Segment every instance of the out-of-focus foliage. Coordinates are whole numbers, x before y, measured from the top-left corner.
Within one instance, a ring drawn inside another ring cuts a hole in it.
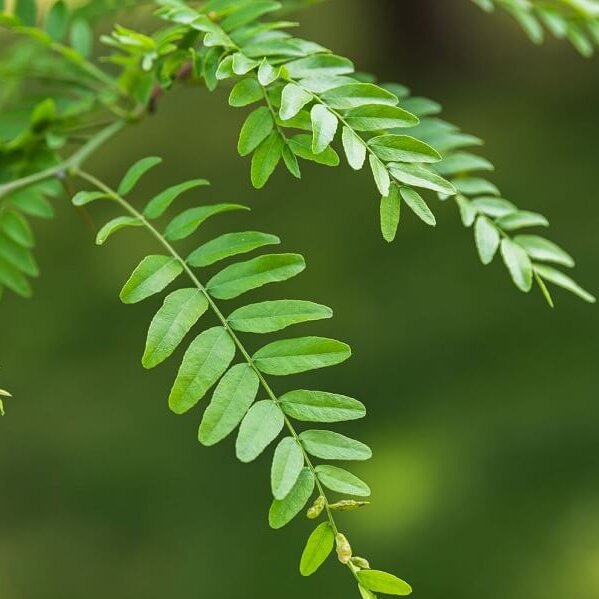
[[[280,19],[281,11],[312,4],[246,0],[211,0],[194,9],[179,0],[161,0],[156,14],[166,22],[151,31],[118,25],[100,40],[109,47],[108,70],[96,65],[93,21],[117,7],[112,2],[85,5],[72,11],[61,1],[44,12],[29,0],[16,3],[14,14],[2,13],[1,22],[14,37],[2,67],[9,85],[4,90],[0,145],[0,285],[24,296],[30,296],[29,278],[38,275],[30,217],[52,217],[50,198],[62,196],[78,178],[93,184],[96,190],[75,195],[74,202],[79,208],[101,198],[118,203],[127,213],[108,222],[97,234],[100,245],[121,228],[145,227],[168,253],[148,256],[141,262],[120,294],[125,303],[134,303],[159,293],[184,273],[194,286],[171,293],[151,323],[143,364],[153,368],[172,354],[208,308],[220,324],[199,334],[188,348],[171,392],[170,405],[175,413],[187,412],[216,383],[216,390],[199,432],[200,441],[210,446],[240,425],[236,449],[240,461],[252,461],[287,427],[290,434],[276,449],[270,478],[274,499],[269,518],[272,528],[283,527],[305,507],[317,486],[318,496],[307,517],[328,516],[309,538],[300,561],[300,573],[311,576],[336,546],[338,560],[349,567],[363,599],[373,599],[376,592],[403,596],[412,590],[403,580],[371,568],[365,559],[354,555],[346,536],[339,531],[331,513],[361,507],[364,503],[346,499],[333,503],[324,495],[324,486],[343,495],[368,496],[371,489],[354,474],[327,464],[313,466],[310,456],[325,460],[363,460],[371,456],[368,446],[332,431],[312,430],[297,434],[290,419],[321,423],[352,419],[363,414],[363,405],[350,398],[323,392],[293,391],[279,398],[264,379],[265,375],[284,376],[339,363],[349,357],[349,347],[332,339],[312,336],[276,341],[251,353],[235,333],[272,333],[294,323],[327,318],[331,312],[324,306],[287,300],[243,306],[225,318],[217,304],[269,283],[290,279],[305,267],[300,255],[272,254],[228,266],[203,285],[192,271],[274,242],[274,236],[254,232],[230,233],[202,245],[185,259],[171,245],[192,235],[210,216],[244,208],[232,203],[196,207],[181,213],[159,232],[150,221],[161,216],[181,192],[206,184],[202,179],[169,188],[154,197],[141,214],[124,198],[159,159],[144,159],[132,167],[115,191],[82,169],[83,163],[118,132],[156,110],[164,93],[188,80],[212,90],[228,85],[229,105],[240,108],[259,103],[242,124],[237,150],[241,156],[251,156],[250,178],[255,189],[263,188],[280,165],[299,179],[306,161],[333,167],[341,163],[339,148],[352,169],[361,170],[367,163],[380,196],[381,231],[388,242],[396,238],[403,205],[429,226],[437,221],[423,193],[443,200],[455,198],[465,226],[474,228],[476,245],[482,262],[488,265],[499,251],[516,287],[529,292],[535,281],[551,305],[547,281],[565,289],[592,303],[596,299],[551,264],[573,267],[572,257],[548,239],[521,231],[549,224],[542,214],[521,210],[502,197],[495,185],[477,173],[493,170],[490,162],[469,151],[481,141],[438,118],[439,104],[424,98],[412,97],[406,87],[395,84],[378,85],[372,76],[356,72],[352,62],[319,44],[287,33],[296,24]],[[253,404],[260,385],[269,397]],[[244,361],[229,368],[236,354]]]
[[[510,13],[518,22],[532,41],[537,44],[542,43],[545,37],[545,30],[558,39],[567,39],[582,55],[587,57],[592,55],[599,44],[599,1],[595,0],[471,0],[489,13],[499,7]]]

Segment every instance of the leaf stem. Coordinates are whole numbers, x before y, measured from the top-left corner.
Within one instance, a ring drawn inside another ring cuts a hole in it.
[[[244,359],[257,375],[260,383],[270,400],[274,402],[283,414],[285,425],[289,432],[300,448],[304,457],[304,462],[312,473],[318,493],[324,498],[326,515],[334,533],[338,534],[338,528],[334,519],[329,500],[317,475],[315,467],[301,442],[298,433],[290,420],[282,410],[279,399],[262,373],[256,366],[250,354],[246,349],[211,296],[184,259],[156,228],[137,210],[119,194],[94,176],[75,167],[73,174],[89,182],[116,202],[129,214],[139,220],[142,224],[166,251],[179,262],[185,272],[194,285],[205,297],[214,313],[235,344]]]

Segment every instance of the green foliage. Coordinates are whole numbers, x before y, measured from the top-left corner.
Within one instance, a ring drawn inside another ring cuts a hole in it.
[[[599,46],[599,2],[595,0],[472,0],[484,10],[491,13],[497,6],[511,14],[534,43],[539,44],[543,42],[546,30],[557,39],[567,39],[585,58],[594,54],[595,46]]]
[[[306,576],[315,572],[332,550],[337,528],[332,512],[355,505],[347,496],[369,497],[369,486],[349,471],[325,462],[367,460],[373,454],[367,445],[337,432],[320,429],[298,431],[296,422],[330,424],[362,418],[367,413],[362,403],[347,396],[316,390],[292,390],[278,397],[267,380],[267,375],[286,376],[336,365],[348,359],[351,354],[349,346],[337,340],[314,336],[279,339],[262,345],[257,351],[250,353],[236,331],[264,335],[307,322],[330,318],[333,312],[325,306],[304,300],[280,300],[240,306],[227,317],[219,302],[240,297],[266,284],[280,283],[298,275],[305,269],[304,259],[298,254],[263,254],[248,260],[225,265],[204,284],[195,271],[280,242],[277,237],[261,233],[228,233],[204,242],[185,259],[174,246],[168,233],[181,218],[181,214],[153,223],[146,216],[149,206],[157,206],[155,197],[140,211],[125,199],[139,180],[159,159],[140,160],[130,168],[116,192],[78,168],[74,173],[93,185],[95,189],[77,193],[72,200],[77,205],[102,200],[120,206],[125,214],[111,220],[100,231],[115,229],[114,223],[130,222],[142,227],[152,235],[163,253],[144,257],[126,282],[120,294],[123,303],[133,304],[163,293],[165,297],[149,327],[142,362],[145,368],[156,367],[173,355],[181,345],[188,345],[169,396],[169,407],[177,414],[187,413],[214,389],[199,426],[198,439],[205,446],[215,445],[238,429],[234,453],[244,464],[258,458],[286,431],[274,450],[269,477],[273,498],[269,513],[270,526],[276,529],[284,527],[304,509],[317,490],[318,509],[311,508],[310,519],[325,514],[326,520],[311,536],[301,560],[300,571]],[[191,208],[221,214],[218,205]],[[335,502],[329,500],[324,488],[343,497]],[[216,322],[216,327],[203,323],[209,313]],[[164,291],[175,282],[182,286],[173,291]],[[199,222],[190,235],[198,234]],[[257,401],[259,391],[267,398]],[[317,465],[313,459],[326,461]],[[360,569],[351,565],[354,574]]]
[[[302,554],[300,565],[300,573],[304,576],[309,576],[315,573],[333,551],[335,540],[335,533],[329,522],[323,522],[317,526],[308,539],[306,546]]]
[[[256,188],[263,187],[281,162],[294,177],[301,177],[301,161],[309,161],[336,167],[340,161],[333,145],[339,136],[348,163],[354,170],[362,170],[367,156],[375,183],[381,195],[381,229],[384,239],[391,242],[396,236],[403,202],[424,223],[435,226],[436,219],[421,191],[436,193],[441,200],[454,196],[466,227],[476,222],[476,244],[484,264],[489,264],[499,249],[501,238],[509,239],[513,232],[549,224],[542,215],[520,210],[508,201],[499,215],[496,204],[500,201],[498,188],[477,173],[493,170],[493,164],[466,149],[481,142],[477,138],[460,132],[455,126],[434,117],[441,107],[428,99],[410,97],[407,89],[399,85],[380,86],[359,79],[350,60],[332,54],[321,46],[292,36],[284,31],[288,23],[265,22],[250,28],[235,28],[229,18],[231,11],[243,11],[241,4],[211,6],[211,18],[206,20],[207,7],[197,11],[175,2],[164,2],[159,16],[189,31],[199,32],[202,48],[194,49],[196,65],[204,63],[202,68],[195,68],[211,90],[223,81],[237,79],[229,99],[231,106],[240,107],[261,102],[248,116],[241,130],[238,147],[241,156],[251,155],[251,180]],[[514,284],[527,293],[535,280],[551,306],[553,302],[537,264],[544,259],[525,254],[504,242],[501,254]],[[206,80],[208,59],[216,76],[213,86]],[[564,279],[553,277],[551,282],[571,291],[579,285],[564,285]],[[583,300],[594,301],[593,296],[581,289]],[[408,127],[411,135],[401,134]]]
[[[329,424],[361,419],[367,411],[359,400],[328,391],[293,389],[276,396],[268,380],[342,364],[352,355],[348,344],[315,335],[269,339],[254,353],[246,348],[245,335],[270,335],[293,326],[332,318],[331,308],[308,300],[282,299],[245,304],[227,310],[222,304],[267,285],[288,281],[305,270],[304,257],[294,253],[264,253],[244,260],[241,256],[281,244],[278,236],[253,230],[227,233],[201,242],[184,258],[174,244],[198,237],[206,220],[248,207],[230,203],[199,205],[163,220],[183,194],[209,185],[206,179],[193,179],[158,192],[139,210],[128,201],[142,177],[162,161],[155,156],[138,161],[128,170],[115,191],[82,169],[86,160],[130,123],[153,111],[162,95],[188,77],[212,91],[227,86],[229,105],[249,110],[238,139],[238,154],[250,158],[250,179],[255,188],[264,188],[279,167],[298,179],[308,163],[337,168],[342,156],[354,171],[368,170],[380,199],[381,232],[387,242],[393,241],[406,214],[435,227],[434,201],[453,198],[465,227],[473,227],[476,247],[485,266],[500,255],[516,287],[527,293],[535,283],[552,306],[548,282],[593,303],[596,299],[555,266],[572,269],[575,260],[558,245],[528,230],[549,225],[541,214],[516,208],[485,176],[494,166],[470,149],[482,142],[438,117],[441,107],[432,100],[411,96],[408,89],[398,84],[377,85],[371,76],[356,73],[352,62],[313,42],[288,34],[294,23],[282,20],[283,13],[314,4],[316,0],[209,0],[195,8],[180,0],[155,0],[163,26],[149,33],[118,26],[101,40],[115,77],[95,65],[94,20],[136,1],[97,0],[74,7],[61,0],[42,11],[35,0],[18,0],[11,15],[0,0],[0,23],[10,34],[0,70],[0,286],[26,297],[31,295],[30,279],[38,275],[32,220],[53,217],[52,200],[64,195],[78,177],[94,188],[74,194],[71,203],[80,208],[102,200],[123,210],[97,231],[98,246],[134,227],[151,233],[161,252],[143,257],[121,290],[120,298],[126,305],[161,296],[163,300],[149,326],[142,361],[144,368],[155,368],[185,348],[167,403],[175,414],[186,414],[211,395],[198,428],[199,443],[211,447],[237,431],[235,450],[238,460],[250,463],[276,445],[270,469],[271,504],[267,520],[273,529],[283,528],[307,507],[307,519],[324,519],[310,535],[300,561],[301,575],[313,575],[336,547],[338,560],[351,571],[363,599],[375,599],[375,594],[408,595],[411,586],[391,574],[371,569],[366,559],[356,556],[335,522],[335,512],[353,511],[368,504],[369,486],[352,472],[327,462],[368,460],[372,451],[362,442],[326,428],[298,430],[298,423]],[[595,0],[473,0],[487,11],[498,5],[510,11],[537,42],[542,38],[542,22],[555,36],[568,38],[585,55],[599,39],[599,9]],[[53,82],[42,98],[30,92],[30,82]],[[203,269],[214,266],[219,270],[204,282]]]

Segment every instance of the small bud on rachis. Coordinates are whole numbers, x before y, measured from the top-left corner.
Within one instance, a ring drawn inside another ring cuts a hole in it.
[[[352,511],[360,508],[370,504],[370,502],[366,501],[344,500],[340,501],[330,505],[330,509],[337,511]]]
[[[314,519],[318,518],[325,508],[326,502],[325,498],[323,496],[319,496],[315,501],[311,507],[307,511],[307,517],[310,519]]]
[[[339,561],[343,564],[348,564],[352,557],[352,551],[351,546],[348,541],[346,537],[342,533],[338,533],[336,537],[336,548],[337,554]]]
[[[355,556],[351,558],[351,563],[355,566],[360,569],[370,569],[370,565],[368,561],[364,558],[356,556]]]

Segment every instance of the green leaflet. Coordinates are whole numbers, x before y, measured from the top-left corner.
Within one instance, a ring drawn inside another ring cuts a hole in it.
[[[364,142],[356,133],[346,126],[344,126],[342,132],[342,141],[344,149],[349,165],[355,170],[360,170],[363,166],[366,159],[367,148]]]
[[[389,195],[381,197],[380,212],[381,231],[384,239],[388,242],[392,242],[396,236],[401,214],[401,196],[398,186],[394,184],[390,188]]]
[[[1,259],[24,274],[31,277],[37,277],[39,274],[39,270],[32,253],[28,249],[21,246],[8,238],[0,238],[0,259]]]
[[[73,205],[79,207],[89,204],[97,200],[102,199],[106,199],[110,197],[102,192],[95,192],[81,191],[74,196],[72,200]]]
[[[165,190],[150,200],[146,206],[143,213],[146,218],[151,219],[156,219],[163,215],[177,198],[182,194],[192,189],[202,186],[207,186],[211,184],[205,179],[195,179],[171,187]]]
[[[315,573],[326,560],[333,550],[335,542],[335,534],[329,522],[322,522],[311,534],[303,551],[300,563],[300,572],[302,576],[309,576]]]
[[[62,41],[66,35],[68,29],[69,13],[68,7],[63,0],[58,0],[49,10],[46,20],[45,29],[52,39],[56,41]]]
[[[279,529],[285,526],[303,510],[314,491],[315,483],[314,477],[311,471],[306,467],[301,472],[295,485],[286,497],[282,500],[274,500],[269,511],[269,525],[274,529]]]
[[[419,120],[416,116],[397,106],[377,105],[368,105],[352,109],[346,112],[344,117],[349,126],[358,131],[375,131],[399,128],[418,126]]]
[[[331,76],[312,74],[299,82],[303,89],[304,89],[315,94],[321,94],[327,91],[346,84],[352,84],[357,81],[352,77],[346,76]]]
[[[474,223],[477,216],[477,211],[470,200],[469,200],[464,196],[458,193],[455,197],[456,204],[457,204],[459,209],[462,222],[465,227],[471,227]]]
[[[186,261],[191,267],[206,267],[233,256],[244,254],[268,245],[279,245],[280,239],[276,236],[263,233],[251,232],[231,233],[225,234],[204,244],[189,255]]]
[[[340,161],[339,157],[335,150],[329,146],[325,150],[318,154],[315,154],[312,149],[312,136],[305,134],[299,134],[289,139],[289,147],[295,155],[303,159],[311,161],[328,166],[334,167],[339,165]]]
[[[94,34],[90,26],[87,21],[81,18],[75,18],[72,24],[69,37],[70,43],[74,50],[84,57],[88,58],[92,55],[94,40]]]
[[[12,211],[7,211],[0,215],[0,230],[9,238],[16,243],[26,248],[33,248],[35,245],[35,240],[32,229],[26,219],[20,213]]]
[[[360,584],[367,589],[371,591],[392,595],[403,596],[411,594],[412,590],[409,584],[393,575],[381,571],[373,570],[362,570],[357,573]]]
[[[358,441],[335,432],[322,430],[310,430],[300,433],[300,439],[307,452],[318,458],[328,460],[355,460],[360,461],[372,458],[372,452],[368,446]]]
[[[401,162],[433,163],[440,161],[441,157],[439,153],[429,145],[413,137],[406,135],[386,134],[372,138],[368,141],[368,145],[382,161]]]
[[[158,157],[148,157],[136,162],[126,173],[118,187],[118,194],[121,196],[125,196],[132,191],[137,183],[145,173],[162,162],[162,159]]]
[[[436,221],[435,217],[422,197],[414,190],[408,187],[403,186],[399,190],[402,198],[412,211],[424,222],[430,226],[436,226]]]
[[[137,217],[126,216],[122,216],[111,220],[102,227],[98,233],[96,239],[96,245],[103,245],[112,234],[121,229],[128,227],[139,227],[144,225]]]
[[[565,289],[578,296],[585,301],[592,303],[596,303],[596,298],[580,286],[568,276],[552,267],[545,265],[536,264],[534,267],[535,270],[541,277],[554,284]]]
[[[500,218],[517,210],[515,205],[508,201],[501,198],[491,197],[480,197],[473,200],[472,203],[476,210],[492,218]]]
[[[390,187],[391,183],[388,170],[382,161],[374,155],[370,153],[369,161],[375,182],[380,193],[384,197],[388,196],[390,192]]]
[[[212,296],[218,299],[233,299],[253,289],[272,283],[286,280],[295,276],[305,270],[305,263],[303,257],[297,254],[273,254],[263,256],[244,262],[237,263],[225,268],[208,281],[206,288]]]
[[[227,319],[232,328],[238,331],[254,333],[268,333],[278,331],[295,324],[317,320],[331,318],[333,313],[331,309],[325,306],[308,301],[296,300],[279,300],[275,301],[268,301],[241,307],[233,312]]]
[[[304,106],[311,102],[313,98],[311,94],[295,83],[289,83],[284,88],[282,92],[280,109],[279,113],[281,120],[286,121],[296,116]]]
[[[221,22],[222,28],[228,32],[232,31],[249,23],[270,12],[275,11],[281,8],[281,3],[265,0],[254,0],[251,2],[243,4],[236,10],[235,10]]]
[[[276,68],[269,64],[265,57],[258,70],[258,80],[260,84],[264,87],[268,86],[279,78],[281,70]]]
[[[235,354],[235,345],[229,333],[222,327],[215,327],[205,331],[196,337],[186,352],[169,397],[169,406],[172,411],[178,414],[182,414],[191,409],[221,377],[229,366]]]
[[[511,231],[523,228],[539,226],[548,227],[549,223],[543,215],[537,213],[526,211],[517,211],[506,215],[497,221],[497,226],[506,231]]]
[[[524,292],[529,292],[532,286],[533,276],[532,265],[530,259],[524,250],[518,245],[509,239],[503,239],[501,243],[501,253],[505,264],[516,286]]]
[[[37,13],[37,4],[36,0],[17,0],[15,7],[15,14],[23,25],[30,26],[34,26],[36,21]]]
[[[332,76],[349,74],[353,73],[354,69],[352,62],[345,58],[329,54],[325,54],[306,57],[286,64],[286,68],[291,78],[300,79],[310,77],[332,77]]]
[[[474,230],[476,244],[482,263],[486,265],[491,263],[499,247],[501,240],[500,234],[496,226],[492,223],[484,216],[479,216],[476,221]]]
[[[251,171],[251,179],[253,186],[257,189],[261,189],[267,182],[275,170],[281,158],[284,145],[284,141],[277,131],[272,131],[268,137],[260,144],[252,156]]]
[[[362,403],[352,398],[342,395],[320,391],[295,390],[287,393],[280,397],[280,402],[285,413],[289,416],[297,420],[309,422],[321,422],[325,423],[338,422],[359,419],[366,415],[366,409]]]
[[[351,350],[347,344],[331,339],[319,337],[305,337],[272,342],[256,352],[253,357],[255,364],[263,373],[280,376],[289,375],[338,364],[348,359],[351,355]]]
[[[136,303],[162,291],[183,272],[183,267],[175,258],[167,256],[155,255],[145,257],[134,271],[129,279],[124,286],[120,294],[120,298],[123,303],[128,304]]]
[[[419,97],[410,97],[408,98],[402,98],[400,103],[402,108],[415,115],[420,118],[431,116],[440,112],[441,112],[442,108],[440,104],[427,98]]]
[[[263,99],[263,93],[262,88],[256,80],[252,78],[248,78],[242,80],[235,85],[231,91],[229,98],[229,104],[234,107],[244,107],[259,101]]]
[[[199,428],[198,436],[200,443],[206,446],[212,446],[219,442],[231,433],[240,423],[254,401],[258,391],[259,381],[257,374],[249,364],[239,364],[232,367],[219,382],[214,392],[211,402],[205,412]]]
[[[311,119],[313,131],[312,152],[317,155],[323,152],[333,141],[337,130],[338,122],[337,117],[324,106],[320,104],[316,104],[311,111]]]
[[[393,163],[388,166],[392,176],[397,180],[402,183],[436,191],[443,194],[454,195],[457,187],[460,192],[465,193],[460,186],[456,184],[456,188],[450,183],[432,171],[421,165],[417,164],[403,164]]]
[[[239,52],[234,54],[232,58],[232,70],[234,74],[239,75],[245,75],[259,66],[259,62],[251,59]]]
[[[242,127],[238,143],[238,151],[241,156],[246,156],[253,152],[269,135],[273,131],[274,123],[270,110],[263,106],[253,111],[247,118]]]
[[[458,178],[453,180],[452,182],[458,192],[467,195],[492,195],[499,196],[499,190],[495,185],[485,179],[474,177],[470,177],[466,178]]]
[[[301,172],[298,161],[296,156],[291,149],[288,143],[283,148],[282,156],[284,163],[289,172],[296,178],[301,179]]]
[[[333,491],[346,495],[352,495],[362,497],[367,497],[371,495],[370,487],[356,476],[344,469],[332,466],[324,465],[320,465],[316,467],[316,474],[319,480],[328,488]]]
[[[275,451],[271,469],[271,487],[274,498],[282,501],[291,491],[298,479],[304,465],[304,456],[300,446],[294,438],[290,437],[286,437],[280,442]]]
[[[514,242],[521,246],[533,260],[537,260],[556,263],[568,267],[574,267],[575,263],[573,258],[565,251],[556,244],[548,240],[538,236],[532,235],[519,235],[514,238]]]
[[[323,92],[322,99],[326,105],[333,109],[344,110],[360,107],[366,105],[372,105],[381,104],[395,106],[398,102],[397,96],[381,87],[368,83],[351,83]]]
[[[194,233],[200,225],[208,219],[216,215],[232,211],[241,210],[250,210],[246,206],[235,204],[216,204],[218,205],[196,207],[187,210],[173,219],[166,228],[164,236],[168,241],[174,241],[183,239]]]
[[[362,599],[377,599],[376,595],[373,592],[359,584],[358,587],[359,592]]]
[[[236,443],[236,455],[239,460],[245,463],[255,460],[276,438],[280,433],[284,425],[284,416],[277,404],[271,400],[264,400],[256,403],[252,406],[241,423]]]
[[[447,177],[479,170],[483,170],[490,171],[494,170],[492,163],[481,157],[465,152],[457,152],[445,158],[435,167],[436,172],[441,175]]]
[[[0,258],[0,286],[3,285],[21,297],[28,298],[32,296],[32,290],[30,285],[25,276],[16,268],[5,261],[4,259]]]
[[[208,308],[208,302],[204,294],[195,288],[177,290],[167,296],[162,306],[152,321],[149,328],[145,351],[141,361],[145,368],[153,368],[168,358],[176,349],[191,329]]]
[[[10,195],[10,203],[20,211],[30,216],[40,218],[49,219],[54,216],[54,209],[50,202],[42,195],[32,188],[28,188]]]

